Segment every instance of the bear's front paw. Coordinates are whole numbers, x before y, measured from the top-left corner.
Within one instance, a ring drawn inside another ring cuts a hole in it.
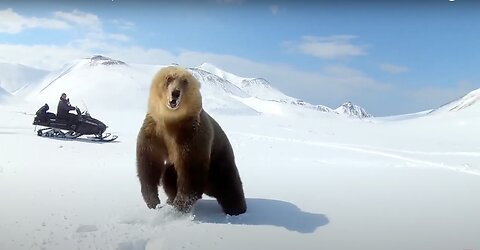
[[[195,197],[177,196],[173,202],[172,205],[179,211],[185,213],[187,213],[191,211],[193,204],[197,199]]]
[[[160,199],[158,197],[152,196],[147,196],[146,198],[145,196],[145,200],[144,198],[146,204],[148,208],[153,209],[157,208],[157,207],[160,203]]]

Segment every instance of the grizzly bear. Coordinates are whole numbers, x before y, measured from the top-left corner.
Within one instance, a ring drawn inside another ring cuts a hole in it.
[[[247,211],[241,178],[235,163],[233,150],[226,135],[219,125],[202,107],[202,98],[200,92],[200,84],[190,72],[183,68],[176,66],[168,66],[160,70],[153,78],[150,89],[147,112],[137,138],[136,156],[137,172],[144,201],[149,208],[155,208],[160,202],[158,194],[158,186],[162,185],[168,198],[166,202],[182,212],[189,212],[196,201],[204,194],[215,197],[227,215],[238,215]]]

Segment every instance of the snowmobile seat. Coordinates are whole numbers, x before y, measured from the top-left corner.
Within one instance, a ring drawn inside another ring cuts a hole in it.
[[[50,121],[55,121],[56,119],[56,115],[54,113],[50,112],[46,112],[46,119]]]
[[[68,120],[64,119],[59,119],[57,116],[54,122],[56,123],[54,124],[65,125],[65,127],[68,123]]]
[[[36,120],[39,122],[47,122],[48,118],[47,117],[47,112],[49,108],[48,104],[44,104],[36,113]]]

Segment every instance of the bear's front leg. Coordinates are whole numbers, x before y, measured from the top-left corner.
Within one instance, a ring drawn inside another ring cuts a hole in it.
[[[199,199],[201,198],[201,195],[182,194],[178,194],[172,204],[174,208],[181,212],[186,213],[190,212],[192,208],[194,203]]]
[[[199,199],[201,199],[204,190],[204,186],[206,181],[207,169],[203,166],[189,166],[177,170],[178,177],[177,180],[177,194],[174,200],[172,205],[178,210],[182,212],[186,213],[190,212],[194,203]]]
[[[141,188],[141,190],[143,198],[148,208],[152,209],[156,208],[160,203],[160,200],[158,196],[158,187],[149,185],[143,185],[142,183]]]
[[[154,163],[148,159],[146,155],[141,152],[137,156],[137,172],[141,186],[141,192],[144,200],[148,208],[152,209],[156,208],[156,206],[160,204],[160,200],[158,196],[158,187],[160,179],[160,169],[156,168]]]

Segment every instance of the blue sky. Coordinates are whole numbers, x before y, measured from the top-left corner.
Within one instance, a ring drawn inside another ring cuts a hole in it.
[[[160,64],[179,63],[186,66],[196,66],[206,61],[238,75],[250,77],[264,77],[276,87],[287,94],[315,104],[322,104],[334,108],[346,101],[353,101],[377,116],[415,112],[437,107],[480,87],[480,72],[477,68],[480,61],[480,4],[472,0],[388,1],[264,1],[228,0],[176,1],[152,1],[100,0],[64,1],[0,1],[0,61],[17,62],[41,68],[55,69],[74,59],[100,53],[131,63]]]

